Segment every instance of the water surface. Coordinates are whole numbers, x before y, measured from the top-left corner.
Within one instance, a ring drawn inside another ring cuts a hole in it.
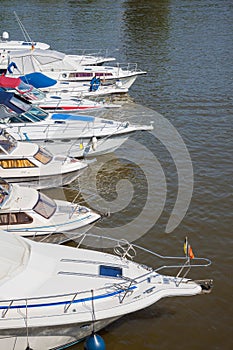
[[[100,231],[118,227],[131,222],[138,217],[145,207],[148,196],[154,199],[156,206],[150,206],[137,226],[143,234],[141,243],[164,254],[181,255],[183,238],[188,235],[197,256],[207,256],[214,262],[210,268],[200,271],[196,278],[214,278],[213,294],[188,298],[175,298],[162,300],[148,309],[124,317],[101,332],[108,349],[115,350],[125,349],[194,350],[229,350],[233,348],[232,331],[232,153],[233,146],[232,137],[232,72],[233,3],[229,0],[157,0],[131,1],[117,0],[81,1],[45,0],[25,2],[1,0],[1,31],[8,31],[12,39],[23,39],[12,11],[16,11],[33,40],[47,42],[55,49],[69,53],[75,53],[76,49],[85,48],[94,50],[106,49],[121,62],[136,62],[141,70],[146,70],[148,74],[137,79],[130,92],[131,96],[139,106],[132,104],[126,107],[126,111],[112,117],[147,123],[156,118],[156,111],[162,114],[176,129],[182,137],[191,157],[194,175],[194,185],[191,203],[183,220],[171,234],[164,231],[176,199],[178,188],[177,171],[172,157],[162,143],[146,134],[140,134],[111,157],[102,157],[91,167],[93,172],[102,161],[97,180],[100,197],[110,202],[117,198],[117,184],[120,178],[128,180],[133,185],[132,196],[127,206],[99,223],[95,229]],[[154,226],[145,233],[145,226],[164,199],[161,192],[153,198],[148,188],[147,177],[155,172],[155,184],[163,184],[159,167],[154,165],[152,156],[149,152],[143,156],[140,142],[154,154],[163,170],[167,185],[167,191],[163,209]],[[136,142],[139,146],[138,161],[129,158],[136,153],[132,151],[132,142]],[[68,191],[64,194],[70,199],[74,198],[74,193]],[[97,194],[91,198],[93,204],[99,203]],[[53,194],[59,197],[62,193],[53,190]],[[83,343],[73,349],[83,349]],[[87,179],[87,189],[92,186]],[[132,224],[131,233],[136,228]],[[143,172],[145,166],[147,173]]]

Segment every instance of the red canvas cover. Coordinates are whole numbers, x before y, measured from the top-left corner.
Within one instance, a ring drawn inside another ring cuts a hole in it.
[[[7,77],[4,75],[0,75],[0,87],[7,88],[15,88],[19,86],[21,82],[21,79],[19,78],[15,78]]]

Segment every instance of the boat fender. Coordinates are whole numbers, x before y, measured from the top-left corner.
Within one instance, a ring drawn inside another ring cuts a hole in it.
[[[92,139],[92,149],[95,151],[97,147],[97,142],[98,142],[96,137],[94,136]]]
[[[91,334],[87,339],[84,345],[84,350],[106,350],[105,342],[104,341],[102,337],[97,334]]]

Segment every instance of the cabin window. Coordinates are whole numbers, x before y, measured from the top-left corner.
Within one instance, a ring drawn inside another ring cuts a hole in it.
[[[0,160],[0,166],[5,169],[18,168],[29,168],[36,167],[36,165],[32,163],[32,162],[25,158],[26,159],[8,159]]]
[[[29,224],[33,222],[33,220],[29,215],[24,212],[16,212],[14,213],[1,213],[0,216],[0,225],[14,225],[25,224]]]
[[[122,275],[122,268],[109,266],[105,265],[100,265],[100,270],[99,274],[102,276],[117,277],[123,276]]]
[[[34,211],[45,218],[48,219],[53,215],[56,210],[57,206],[54,200],[50,198],[49,198],[42,193],[39,193],[38,196],[38,200],[36,204],[33,208]]]
[[[52,160],[52,156],[49,153],[49,152],[41,148],[40,147],[38,151],[34,156],[35,160],[36,159],[43,164],[47,164]]]
[[[73,72],[69,74],[69,78],[73,78],[77,77],[77,78],[81,77],[79,78],[84,78],[86,77],[91,78],[93,75],[93,73],[85,72],[75,73],[77,72]]]
[[[102,72],[98,72],[100,73],[96,73],[95,72],[96,76],[104,78],[105,77],[114,75],[112,73]]]

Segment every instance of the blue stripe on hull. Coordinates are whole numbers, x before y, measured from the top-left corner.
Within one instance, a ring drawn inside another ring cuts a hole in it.
[[[8,306],[10,305],[4,306],[0,306],[1,311],[2,310],[7,309],[15,309],[19,308],[24,309],[42,307],[56,306],[61,305],[72,304],[76,304],[90,301],[94,300],[103,299],[117,295],[123,292],[125,292],[125,289],[121,289],[121,290],[106,294],[102,295],[94,296],[95,297],[90,297],[74,300],[63,301],[51,303],[35,304],[29,305],[31,304],[24,305],[20,305]],[[128,290],[133,290],[137,287],[135,286],[133,286],[127,289]]]

